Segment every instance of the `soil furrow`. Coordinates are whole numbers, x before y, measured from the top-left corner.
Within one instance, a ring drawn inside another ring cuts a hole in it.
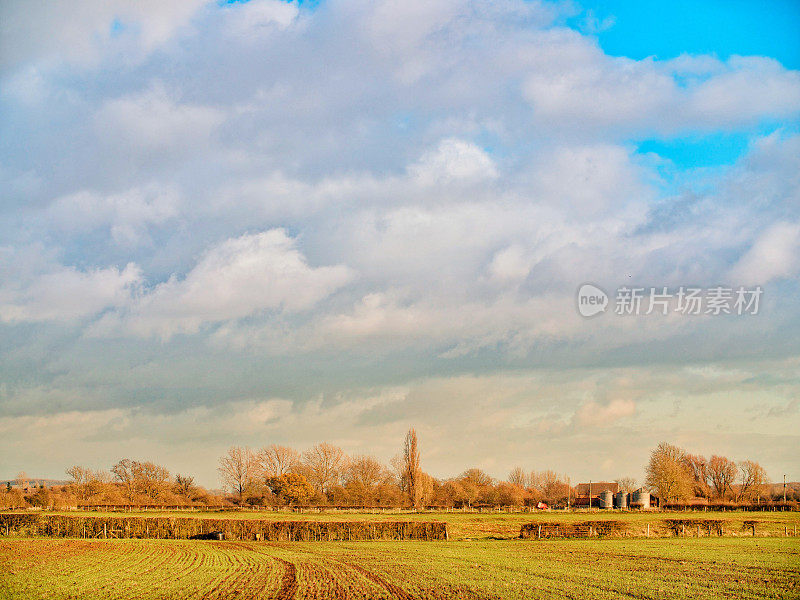
[[[294,564],[286,560],[278,558],[273,559],[283,564],[285,568],[285,571],[281,581],[281,587],[276,597],[276,600],[291,600],[295,598],[298,587],[296,568]]]
[[[414,600],[413,596],[405,590],[387,580],[381,576],[362,567],[351,563],[344,563],[358,572],[370,580],[381,586],[395,598],[402,600]]]

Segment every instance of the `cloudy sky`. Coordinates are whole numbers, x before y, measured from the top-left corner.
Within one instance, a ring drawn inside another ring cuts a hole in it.
[[[800,41],[800,9],[796,2],[566,2],[447,0],[212,1],[11,1],[0,2],[0,476],[60,477],[72,463],[105,469],[124,456],[155,460],[215,487],[217,459],[230,444],[308,446],[324,440],[387,460],[399,451],[405,429],[414,424],[420,433],[425,470],[447,477],[474,465],[502,478],[513,465],[566,472],[574,480],[639,477],[651,447],[666,439],[694,452],[760,460],[773,480],[800,478]],[[758,314],[613,314],[614,292],[620,287],[762,286]],[[588,320],[577,313],[576,290],[589,281],[612,295],[609,310]]]

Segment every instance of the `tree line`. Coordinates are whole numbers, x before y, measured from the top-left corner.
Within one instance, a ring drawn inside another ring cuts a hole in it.
[[[662,441],[652,452],[646,470],[646,485],[659,497],[666,501],[675,503],[697,498],[722,501],[744,502],[766,497],[768,480],[766,470],[758,463],[751,460],[736,462],[724,456],[713,455],[709,458],[689,453],[680,447]]]
[[[213,493],[195,484],[193,477],[180,474],[171,475],[168,469],[149,461],[138,461],[125,458],[114,464],[110,470],[94,470],[78,465],[67,468],[66,473],[71,479],[64,485],[48,487],[42,484],[37,485],[23,472],[19,473],[13,482],[8,482],[5,490],[0,491],[0,508],[9,508],[30,506],[56,509],[95,504],[124,505],[198,505],[221,506],[226,502],[223,495]]]
[[[370,455],[349,455],[340,447],[324,442],[303,451],[277,444],[256,448],[233,446],[219,459],[218,473],[225,490],[213,492],[196,485],[192,476],[171,473],[167,468],[149,461],[122,458],[107,471],[75,465],[65,471],[71,480],[63,486],[26,488],[24,473],[17,477],[18,485],[9,484],[0,493],[0,508],[30,505],[51,508],[96,504],[221,506],[228,505],[278,506],[318,505],[384,507],[536,506],[543,502],[551,506],[570,505],[577,496],[569,478],[551,470],[528,471],[519,466],[512,469],[505,480],[496,480],[478,468],[471,468],[454,477],[439,480],[422,470],[420,444],[414,428],[408,431],[400,452],[387,465]],[[667,443],[661,443],[652,451],[646,470],[645,488],[666,502],[677,503],[696,497],[722,501],[745,502],[768,497],[767,474],[759,464],[750,460],[736,462],[716,454],[707,459]],[[616,480],[620,490],[630,492],[637,488],[634,478],[625,477]],[[792,489],[788,499],[796,499]]]
[[[285,446],[274,444],[258,449],[232,446],[219,462],[220,479],[227,488],[233,491],[236,503],[274,505],[396,506],[418,507],[433,506],[451,507],[483,505],[519,506],[536,504],[541,501],[553,503],[568,501],[571,491],[568,479],[550,471],[528,473],[519,468],[513,470],[507,481],[497,481],[479,468],[471,468],[452,478],[440,480],[423,471],[420,466],[420,448],[416,431],[412,428],[406,435],[401,453],[396,456],[386,466],[370,455],[348,456],[341,448],[327,443],[320,443],[303,452]]]

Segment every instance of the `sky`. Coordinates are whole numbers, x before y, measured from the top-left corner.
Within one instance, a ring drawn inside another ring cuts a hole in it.
[[[217,488],[216,461],[230,445],[286,444],[303,450],[323,440],[389,462],[411,425],[419,431],[423,470],[448,478],[474,465],[501,479],[513,466],[564,473],[574,482],[631,476],[641,481],[650,449],[665,440],[695,453],[758,460],[773,481],[800,479],[800,97],[800,5],[794,1],[622,2],[323,0],[316,2],[174,0],[9,1],[0,3],[0,476],[61,477],[72,464],[106,469],[123,457],[152,460]],[[757,312],[684,314],[672,303],[666,313],[616,315],[619,288],[761,290]],[[608,310],[589,318],[580,315],[576,291],[587,282],[609,294]]]

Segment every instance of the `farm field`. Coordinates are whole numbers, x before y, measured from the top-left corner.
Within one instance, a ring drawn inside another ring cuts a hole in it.
[[[498,540],[431,542],[356,542],[282,543],[170,540],[100,540],[9,538],[0,539],[0,598],[60,599],[73,598],[119,599],[172,598],[387,598],[482,598],[503,599],[530,598],[749,598],[797,598],[800,594],[800,540],[796,538],[741,538],[518,541]]]
[[[108,516],[188,517],[221,519],[226,518],[278,520],[345,521],[387,521],[426,520],[447,522],[450,540],[497,538],[517,538],[522,525],[533,521],[574,522],[589,520],[623,520],[628,526],[628,534],[645,536],[649,524],[651,536],[672,535],[662,526],[665,519],[719,519],[724,521],[725,535],[750,535],[750,530],[743,525],[747,521],[757,521],[756,536],[781,536],[785,533],[800,534],[800,512],[750,512],[746,511],[716,512],[691,511],[676,512],[562,511],[550,511],[527,513],[424,512],[420,513],[398,512],[374,513],[350,511],[320,512],[262,511],[146,511],[136,512],[66,511],[46,514],[81,515],[99,517]]]

